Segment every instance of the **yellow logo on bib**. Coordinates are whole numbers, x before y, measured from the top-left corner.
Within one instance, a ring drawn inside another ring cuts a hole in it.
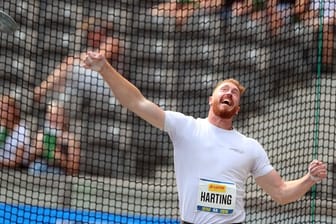
[[[212,192],[226,192],[226,187],[225,185],[215,184],[209,184],[208,186],[208,190]]]

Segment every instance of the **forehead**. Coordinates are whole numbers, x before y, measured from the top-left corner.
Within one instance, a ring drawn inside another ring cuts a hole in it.
[[[239,89],[237,85],[233,83],[228,81],[226,81],[222,82],[222,83],[218,85],[217,89],[228,88],[237,89],[239,92]]]

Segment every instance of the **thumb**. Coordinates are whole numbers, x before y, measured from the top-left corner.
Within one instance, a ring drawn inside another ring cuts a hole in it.
[[[102,68],[107,62],[104,56],[101,54],[97,52],[95,52],[89,51],[85,59],[84,60],[84,67],[91,69],[95,71],[100,72]]]

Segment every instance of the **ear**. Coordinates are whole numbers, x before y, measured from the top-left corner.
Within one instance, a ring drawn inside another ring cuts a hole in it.
[[[240,107],[239,105],[236,111],[236,114],[237,116],[240,111]]]
[[[208,99],[208,104],[211,105],[212,105],[212,103],[213,97],[211,95]]]

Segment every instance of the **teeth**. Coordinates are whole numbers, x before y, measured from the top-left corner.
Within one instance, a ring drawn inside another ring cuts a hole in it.
[[[223,104],[225,104],[230,106],[231,105],[231,101],[228,99],[222,99],[220,103]]]

